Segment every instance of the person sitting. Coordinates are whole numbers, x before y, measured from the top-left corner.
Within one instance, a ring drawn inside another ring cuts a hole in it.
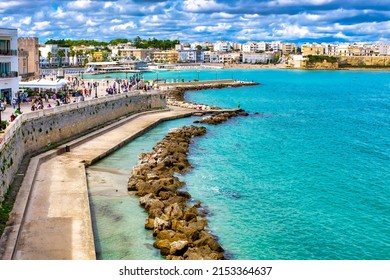
[[[10,122],[13,122],[16,118],[16,116],[13,112],[10,117]]]

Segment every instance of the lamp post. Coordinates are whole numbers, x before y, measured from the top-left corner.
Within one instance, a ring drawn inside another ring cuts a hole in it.
[[[98,98],[97,93],[97,88],[99,84],[97,83],[99,82],[94,82],[93,84],[95,91],[95,98]]]
[[[18,90],[17,95],[18,98],[17,101],[18,107],[17,105],[17,110],[20,111],[20,101],[21,103],[20,97],[20,93]]]

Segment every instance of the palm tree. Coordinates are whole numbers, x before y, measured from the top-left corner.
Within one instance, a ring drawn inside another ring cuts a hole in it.
[[[76,58],[78,64],[79,62],[79,57],[84,55],[84,54],[83,50],[77,50],[76,53]]]
[[[65,51],[63,49],[59,49],[57,52],[57,56],[59,57],[59,62],[58,66],[61,67],[62,65],[62,59],[65,55]]]
[[[74,56],[75,58],[76,53],[72,48],[69,53],[69,57],[73,58],[72,59],[72,64],[75,64],[74,60]]]
[[[48,60],[50,66],[51,66],[51,62],[52,54],[51,52],[48,52],[47,56],[47,60]]]

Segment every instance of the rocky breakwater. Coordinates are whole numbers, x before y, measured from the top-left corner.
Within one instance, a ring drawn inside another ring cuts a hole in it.
[[[242,109],[239,109],[235,110],[219,112],[215,113],[209,116],[204,117],[203,119],[194,121],[194,123],[200,123],[204,124],[217,125],[227,121],[229,119],[233,117],[242,116],[248,116],[249,114],[245,111]]]
[[[224,250],[213,235],[207,229],[207,222],[205,218],[205,211],[201,206],[200,202],[193,202],[189,193],[181,189],[185,184],[176,177],[175,173],[181,174],[189,170],[191,166],[187,158],[188,149],[193,137],[204,135],[207,129],[203,127],[190,126],[172,130],[153,148],[153,152],[141,154],[139,162],[133,169],[128,184],[128,191],[135,191],[140,198],[140,203],[148,213],[148,217],[145,223],[145,228],[152,230],[156,240],[154,244],[167,259],[176,260],[198,260],[203,259],[216,260],[225,259]]]
[[[192,90],[195,88],[189,88],[191,89],[186,88],[178,87],[173,89],[167,90],[167,105],[175,106],[184,108],[201,110],[205,111],[209,110],[213,110],[220,109],[219,107],[206,105],[187,101],[184,99],[184,95],[187,90]]]
[[[214,83],[206,84],[208,83],[203,83],[196,85],[181,85],[164,91],[166,92],[167,98],[167,105],[182,107],[192,109],[196,109],[205,111],[206,110],[215,110],[220,109],[219,107],[202,104],[195,103],[191,102],[185,100],[184,96],[186,91],[193,90],[217,89],[221,88],[232,87],[239,87],[248,86],[259,85],[259,83],[253,82],[234,82],[230,83]]]

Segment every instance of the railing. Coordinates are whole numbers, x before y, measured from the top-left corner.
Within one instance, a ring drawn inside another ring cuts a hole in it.
[[[8,125],[3,134],[0,134],[0,148],[12,138],[15,132],[20,127],[22,123],[29,120],[51,115],[80,108],[88,107],[94,105],[101,104],[105,102],[124,98],[128,98],[125,96],[134,96],[138,95],[144,91],[141,90],[137,90],[131,92],[118,94],[111,96],[99,97],[98,99],[94,99],[73,103],[54,107],[32,112],[24,113],[18,116],[13,122]],[[147,93],[158,93],[158,91],[150,91]]]
[[[18,77],[18,72],[14,71],[11,71],[6,73],[4,72],[5,73],[0,73],[0,78],[13,78]]]
[[[0,48],[0,55],[12,56],[16,56],[17,54],[17,50],[1,50]]]

